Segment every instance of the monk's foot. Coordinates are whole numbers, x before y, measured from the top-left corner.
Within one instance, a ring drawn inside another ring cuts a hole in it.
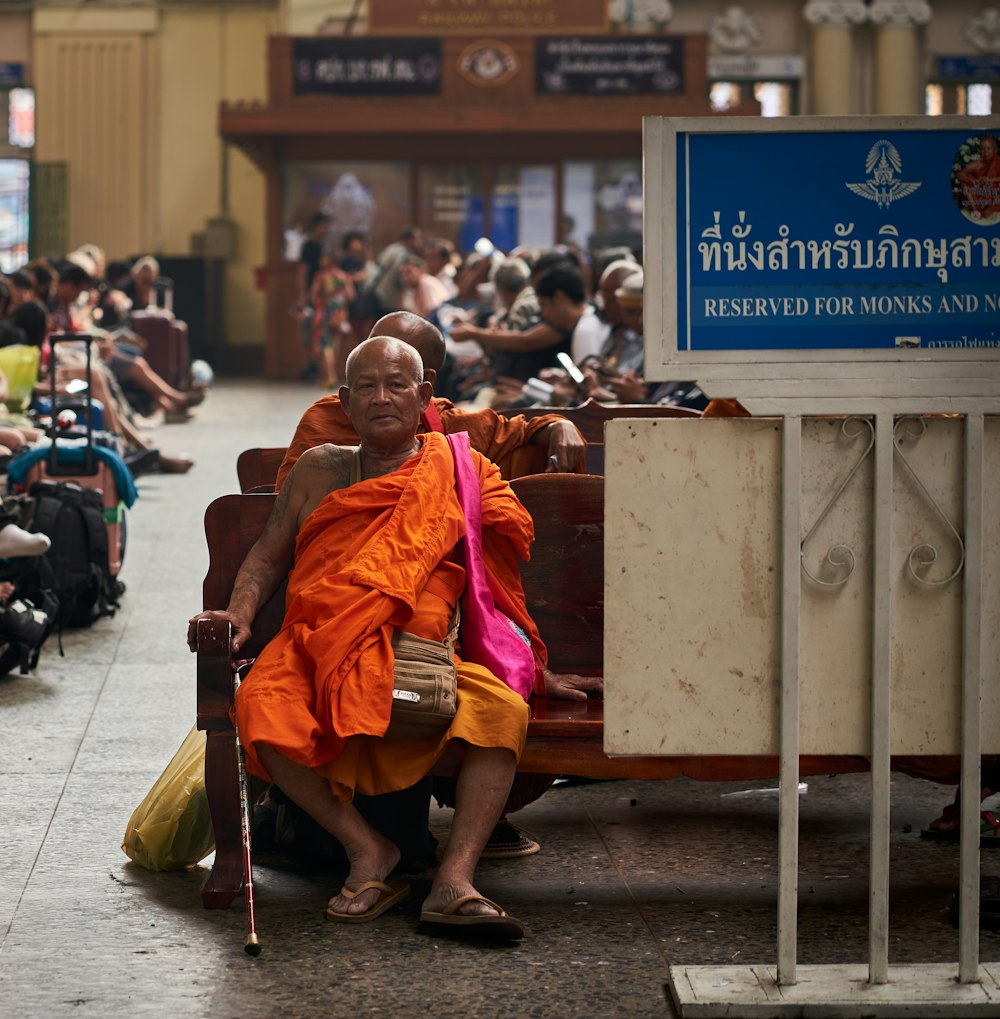
[[[349,892],[355,892],[368,882],[383,882],[399,862],[401,854],[397,846],[389,840],[377,835],[372,841],[351,858],[351,869],[342,887]],[[328,910],[340,914],[359,914],[368,912],[379,900],[384,893],[373,887],[353,897],[341,892],[329,900]]]
[[[499,911],[490,905],[488,900],[484,899],[471,882],[458,880],[448,882],[435,880],[427,897],[422,906],[422,913],[440,914],[455,900],[468,896],[473,896],[470,900],[461,904],[455,911],[455,915],[464,916],[490,915],[499,916]]]

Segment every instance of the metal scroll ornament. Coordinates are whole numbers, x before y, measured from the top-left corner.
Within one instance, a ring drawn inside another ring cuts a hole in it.
[[[910,416],[899,419],[893,428],[893,443],[896,454],[935,515],[943,524],[953,539],[958,551],[958,563],[950,574],[942,579],[932,580],[927,575],[940,556],[937,547],[928,542],[917,543],[909,552],[906,563],[908,573],[915,582],[929,588],[942,588],[952,581],[963,571],[966,551],[963,539],[921,480],[902,451],[902,445],[906,440],[917,441],[926,431],[927,426],[924,418]]]
[[[840,497],[872,452],[875,442],[875,429],[871,420],[859,417],[849,417],[842,422],[841,434],[850,441],[868,432],[867,445],[849,472],[834,493],[800,544],[800,558],[802,570],[811,581],[820,586],[828,588],[843,587],[854,571],[856,562],[854,553],[850,547],[842,543],[831,546],[827,552],[824,560],[837,576],[832,580],[824,580],[809,570],[805,562],[806,549],[814,535]]]

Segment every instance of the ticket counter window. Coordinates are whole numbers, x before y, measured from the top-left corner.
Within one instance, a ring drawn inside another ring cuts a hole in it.
[[[641,251],[643,203],[642,180],[642,165],[640,160],[602,160],[598,161],[573,161],[565,163],[563,169],[562,218],[558,242],[577,245],[585,250],[611,246],[626,245],[637,251]]]
[[[423,166],[418,169],[417,221],[424,229],[426,234],[448,240],[461,252],[471,251],[476,241],[486,233],[485,199],[486,195],[486,171],[481,167]]]
[[[797,81],[715,81],[710,84],[709,95],[712,110],[719,113],[759,111],[759,115],[766,118],[794,115],[798,112]]]
[[[327,244],[337,252],[341,240],[348,231],[361,231],[368,237],[371,250],[376,253],[399,237],[400,232],[411,223],[410,206],[411,165],[407,162],[375,161],[304,161],[285,163],[283,179],[283,224],[284,234],[283,257],[289,261],[297,261],[305,230],[312,215],[320,211],[330,216]]]
[[[929,83],[925,90],[925,113],[932,116],[949,114],[975,116],[988,116],[1000,108],[1000,83]]]

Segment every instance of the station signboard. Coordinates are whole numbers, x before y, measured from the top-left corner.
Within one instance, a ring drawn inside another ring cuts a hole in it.
[[[798,118],[780,123],[745,119],[692,120],[652,118],[646,120],[646,278],[647,376],[658,366],[663,378],[865,376],[870,386],[941,373],[927,366],[944,361],[957,365],[949,374],[994,379],[1000,351],[1000,126],[994,118]],[[907,361],[911,369],[901,374],[891,367]],[[840,369],[805,368],[840,363]],[[988,361],[989,369],[970,367]]]
[[[306,37],[293,40],[293,92],[296,96],[311,95],[349,95],[353,96],[406,95],[437,95],[441,89],[441,48],[439,39],[348,37]]]

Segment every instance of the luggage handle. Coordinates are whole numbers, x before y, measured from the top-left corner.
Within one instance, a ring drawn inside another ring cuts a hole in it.
[[[54,333],[49,336],[51,351],[49,365],[50,387],[50,424],[49,431],[50,445],[48,457],[48,474],[53,477],[67,477],[80,475],[91,476],[96,474],[98,469],[94,458],[91,351],[92,335],[84,333]],[[86,393],[86,441],[83,470],[77,464],[61,464],[58,459],[57,442],[58,431],[57,420],[56,381],[56,366],[55,345],[61,342],[80,342],[83,342],[86,356],[85,365]]]

